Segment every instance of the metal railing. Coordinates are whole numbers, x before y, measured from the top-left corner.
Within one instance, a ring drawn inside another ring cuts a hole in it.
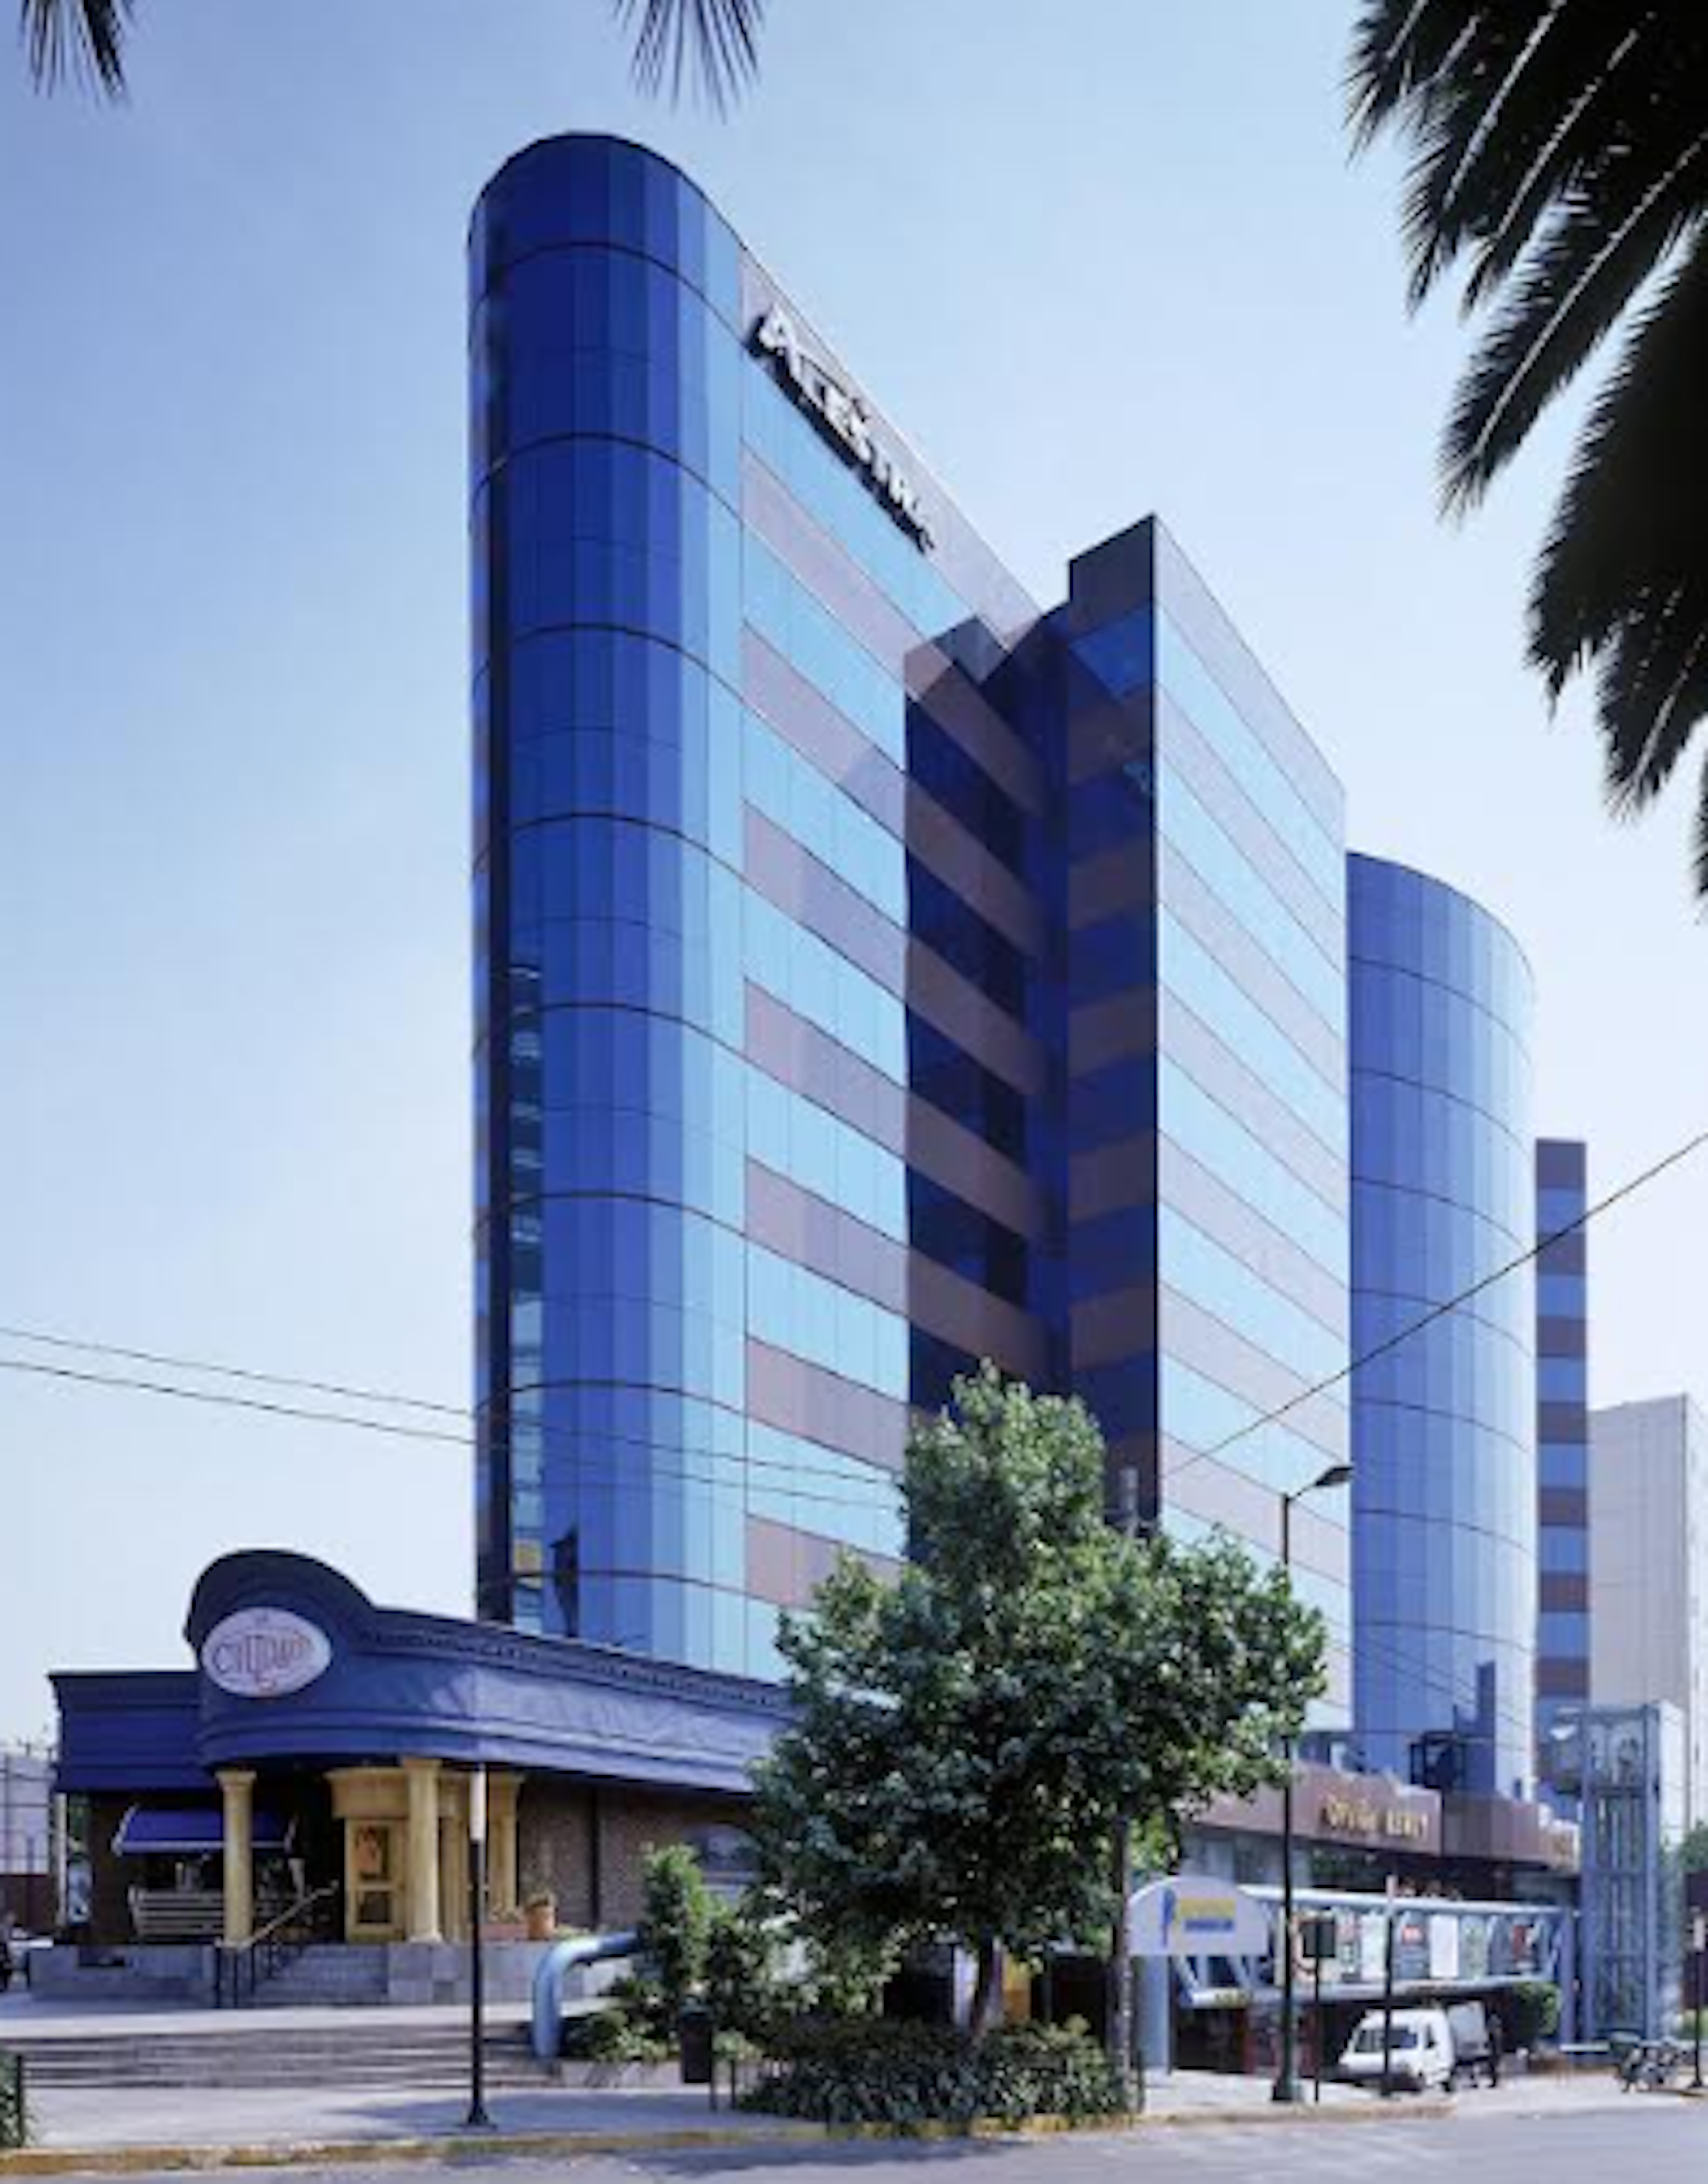
[[[216,1945],[214,1990],[216,2006],[238,2008],[253,2000],[259,1987],[322,1936],[315,1914],[341,1894],[341,1884],[334,1880],[304,1892],[242,1943]]]

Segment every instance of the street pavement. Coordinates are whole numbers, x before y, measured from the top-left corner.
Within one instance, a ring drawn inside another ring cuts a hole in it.
[[[484,2154],[468,2143],[421,2167],[501,2170],[500,2184],[546,2184],[573,2175],[574,2184],[1132,2184],[1285,2183],[1295,2179],[1315,2184],[1442,2184],[1468,2171],[1479,2184],[1605,2184],[1616,2169],[1640,2173],[1643,2184],[1700,2184],[1708,2175],[1708,2104],[1661,2096],[1527,2104],[1502,2094],[1425,2115],[1410,2104],[1393,2116],[1347,2125],[1327,2118],[1259,2126],[1239,2122],[1018,2140],[758,2143],[547,2159]],[[249,2183],[376,2184],[371,2166],[246,2170]],[[181,2184],[181,2172],[159,2176],[159,2184]]]

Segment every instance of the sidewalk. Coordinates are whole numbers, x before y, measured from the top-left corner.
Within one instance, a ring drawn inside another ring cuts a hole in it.
[[[42,2089],[34,2098],[37,2143],[22,2154],[0,2154],[0,2176],[147,2169],[436,2160],[459,2146],[481,2152],[565,2156],[604,2151],[643,2152],[696,2146],[810,2142],[848,2134],[709,2106],[705,2089],[498,2089],[487,2098],[496,2132],[469,2135],[462,2127],[467,2101],[460,2092],[306,2087],[298,2090]],[[1186,2072],[1152,2080],[1146,2115],[1136,2130],[1198,2126],[1327,2129],[1368,2124],[1449,2126],[1459,2117],[1578,2114],[1667,2096],[1621,2094],[1609,2079],[1515,2079],[1497,2090],[1383,2101],[1358,2088],[1326,2085],[1321,2106],[1277,2109],[1263,2079]]]

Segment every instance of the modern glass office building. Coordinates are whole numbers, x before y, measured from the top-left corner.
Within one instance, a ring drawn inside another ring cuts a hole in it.
[[[1353,1385],[1355,1728],[1362,1762],[1436,1786],[1518,1797],[1533,1780],[1537,1518],[1534,1279],[1525,1268],[1358,1368]],[[1354,1354],[1362,1359],[1533,1245],[1535,1211],[1530,1096],[1531,971],[1516,940],[1484,909],[1444,883],[1398,865],[1354,855],[1349,866]]]
[[[1245,1429],[1345,1362],[1348,1303],[1344,855],[1339,784],[1165,532],[1147,521],[1075,560],[1065,601],[1041,608],[984,545],[886,417],[686,177],[632,145],[570,136],[520,153],[482,194],[471,232],[481,1613],[703,1665],[768,1673],[777,1608],[803,1600],[842,1544],[886,1559],[903,1552],[894,1487],[908,1421],[977,1359],[1090,1399],[1110,1436],[1115,1509],[1190,1531],[1218,1520],[1273,1553],[1281,1496],[1346,1454],[1344,1405],[1316,1397],[1260,1434]],[[1343,1688],[1348,1609],[1345,1513],[1317,1496],[1294,1524],[1299,1580],[1331,1616]]]
[[[1538,1779],[1545,1790],[1555,1776],[1555,1730],[1562,1709],[1585,1706],[1590,1698],[1590,1575],[1588,1257],[1588,1147],[1580,1140],[1541,1139],[1536,1148],[1537,1320],[1536,1330],[1538,1599],[1536,1691]]]

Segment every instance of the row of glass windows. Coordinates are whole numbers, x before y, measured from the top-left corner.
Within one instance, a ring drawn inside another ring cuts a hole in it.
[[[908,1084],[911,1092],[953,1119],[1017,1165],[1026,1166],[1028,1157],[1030,1102],[1014,1085],[983,1065],[937,1027],[910,1010],[907,1015]]]
[[[733,335],[693,289],[654,262],[622,251],[584,247],[540,254],[512,270],[501,292],[478,307],[472,326],[472,468],[476,482],[509,455],[548,439],[572,436],[616,437],[654,447],[698,474],[734,510],[741,501],[740,437],[736,415],[742,357]]]
[[[1518,1140],[1493,1126],[1483,1114],[1442,1092],[1427,1090],[1396,1078],[1371,1075],[1355,1061],[1351,1080],[1353,1167],[1357,1178],[1419,1196],[1426,1184],[1435,1198],[1491,1225],[1506,1239],[1508,1258],[1531,1248],[1524,1154]]]
[[[1538,1312],[1544,1317],[1583,1320],[1588,1313],[1587,1279],[1582,1274],[1557,1273],[1543,1271],[1536,1278]]]
[[[1262,1139],[1247,1128],[1171,1058],[1164,1055],[1155,1061],[1160,1124],[1166,1134],[1338,1281],[1347,1277],[1349,1240],[1346,1215],[1325,1203]]]
[[[1353,1353],[1367,1360],[1358,1368],[1355,1393],[1358,1400],[1427,1418],[1437,1414],[1451,1432],[1479,1425],[1526,1451],[1533,1444],[1533,1379],[1529,1357],[1518,1342],[1505,1340],[1456,1313],[1421,1326],[1422,1312],[1412,1301],[1374,1297],[1354,1291]],[[1369,1355],[1372,1349],[1399,1334],[1408,1337],[1380,1355]],[[1380,1429],[1388,1431],[1392,1421],[1384,1415]]]
[[[1215,1463],[1282,1493],[1292,1490],[1317,1478],[1336,1456],[1283,1421],[1271,1422],[1257,1431],[1245,1432],[1260,1413],[1258,1407],[1166,1351],[1161,1361],[1162,1428],[1170,1440],[1199,1456],[1219,1449]],[[1319,1514],[1334,1513],[1338,1499],[1315,1503]],[[1206,1476],[1205,1490],[1209,1490],[1210,1463],[1199,1467]],[[1244,1438],[1223,1449],[1232,1435],[1243,1433]]]
[[[1334,1036],[1344,1037],[1347,1011],[1347,983],[1344,961],[1332,959],[1299,922],[1175,769],[1159,760],[1154,770],[1157,827]]]
[[[924,637],[934,637],[969,619],[970,610],[929,556],[895,523],[848,465],[825,443],[820,433],[777,384],[774,374],[763,359],[751,360],[743,377],[743,432],[747,445]]]
[[[1545,1658],[1588,1658],[1589,1645],[1589,1619],[1586,1612],[1543,1609],[1538,1615],[1538,1652]]]
[[[1540,1486],[1586,1491],[1588,1485],[1588,1451],[1583,1443],[1541,1441],[1538,1448],[1538,1477]]]
[[[1153,916],[1144,910],[1121,911],[1074,931],[1068,950],[1068,1000],[1073,1008],[1088,1007],[1113,996],[1152,985],[1155,974],[1155,928]]]
[[[1067,1247],[1070,1301],[1077,1303],[1125,1290],[1146,1287],[1155,1280],[1155,1218],[1154,1205],[1149,1203],[1122,1207],[1072,1225]]]
[[[904,1003],[822,939],[781,912],[754,891],[747,893],[744,925],[745,964],[748,976],[804,1020],[813,1023],[898,1083],[906,1082],[906,1013]]]
[[[513,1251],[511,1290],[520,1306],[542,1294],[546,1305],[542,1346],[537,1352],[518,1348],[512,1360],[518,1372],[559,1381],[613,1380],[631,1385],[682,1391],[739,1410],[745,1398],[744,1330],[708,1306],[666,1302],[674,1284],[660,1273],[658,1294],[652,1302],[597,1292],[575,1253],[557,1255],[519,1250]],[[741,1240],[728,1231],[716,1231],[738,1248]],[[597,1206],[600,1201],[574,1201],[579,1206]],[[695,1218],[670,1211],[675,1220]]]
[[[1356,1067],[1440,1090],[1477,1110],[1494,1124],[1523,1141],[1527,1167],[1532,1153],[1522,1123],[1530,1095],[1531,1068],[1528,1053],[1511,1029],[1448,989],[1389,966],[1355,958],[1349,966],[1354,1055]]]
[[[748,1329],[757,1339],[853,1381],[904,1401],[909,1392],[908,1323],[904,1318],[757,1245],[748,1245],[747,1255],[747,1308]]]
[[[1330,1084],[1255,1001],[1164,906],[1157,911],[1159,977],[1232,1052],[1239,1056],[1322,1145],[1338,1158],[1345,1156],[1347,1121],[1344,1086]]]
[[[1158,1062],[1152,1053],[1124,1057],[1088,1074],[1071,1078],[1068,1093],[1071,1141],[1074,1154],[1082,1155],[1148,1134],[1157,1127]]]
[[[754,532],[745,534],[743,599],[746,619],[757,632],[864,735],[898,766],[906,765],[906,705],[903,689]]]
[[[531,964],[536,967],[533,989],[541,1005],[549,1007],[582,1003],[635,1008],[681,1019],[708,1031],[727,1045],[740,1045],[744,1017],[742,966],[730,958],[729,935],[739,931],[739,883],[726,874],[733,919],[718,933],[682,938],[651,931],[637,920],[590,917],[515,927],[515,945],[522,962],[512,967],[514,976]]]
[[[1316,1380],[1341,1369],[1347,1359],[1344,1332],[1330,1328],[1201,1231],[1173,1206],[1165,1203],[1158,1207],[1159,1269],[1163,1284],[1189,1298],[1222,1324],[1305,1379]]]
[[[513,265],[537,250],[578,243],[607,244],[654,258],[700,290],[733,326],[739,312],[741,248],[730,228],[685,176],[656,155],[631,143],[596,136],[569,136],[542,140],[511,159],[481,195],[470,239],[473,292],[481,294],[502,267]]]
[[[1573,1402],[1584,1405],[1590,1398],[1590,1362],[1586,1358],[1540,1358],[1535,1361],[1535,1392],[1543,1402]]]
[[[1356,957],[1433,982],[1474,1001],[1499,1026],[1517,1030],[1527,1045],[1533,1006],[1533,980],[1522,951],[1510,934],[1480,905],[1438,881],[1405,867],[1355,854],[1348,860],[1348,898],[1351,951]]]
[[[587,1006],[519,1020],[513,1033],[513,1187],[519,1195],[544,1187],[557,1194],[593,1190],[677,1201],[738,1228],[743,1217],[746,1154],[899,1243],[907,1240],[905,1165],[879,1144],[691,1026],[639,1010]]]
[[[902,843],[754,713],[747,713],[740,777],[747,800],[897,925],[908,924],[907,856]]]
[[[748,1146],[751,1155],[766,1166],[898,1242],[907,1241],[907,1170],[902,1161],[824,1108],[801,1096],[754,1067],[748,1075]]]
[[[1553,1236],[1582,1223],[1588,1208],[1585,1193],[1580,1189],[1542,1188],[1538,1194],[1538,1238]]]
[[[752,1420],[746,1427],[752,1465],[748,1476],[748,1507],[800,1529],[898,1560],[905,1554],[905,1529],[897,1475],[864,1463],[837,1450]]]
[[[1538,1536],[1540,1568],[1546,1573],[1556,1574],[1587,1574],[1589,1568],[1589,1539],[1587,1529],[1580,1525],[1569,1526],[1545,1524],[1539,1525]]]
[[[1021,1309],[1027,1304],[1029,1249],[1021,1235],[915,1168],[907,1173],[909,1239],[913,1249],[985,1290]]]
[[[1536,1524],[1535,1474],[1530,1444],[1474,1419],[1360,1399],[1354,1403],[1354,1462],[1360,1468],[1360,1524],[1369,1535],[1368,1549],[1374,1566],[1385,1566],[1398,1555],[1392,1527],[1404,1517],[1533,1546]],[[1452,1620],[1450,1597],[1441,1601],[1445,1619]]]
[[[506,636],[511,640],[538,629],[598,624],[656,636],[701,659],[733,688],[739,686],[742,537],[738,519],[703,483],[669,458],[622,442],[590,440],[545,443],[515,458],[476,501],[476,524],[501,523],[492,545],[503,574]],[[477,597],[475,612],[477,633],[487,625],[487,602]],[[477,583],[489,562],[477,536],[475,550]]]
[[[1503,1229],[1464,1206],[1360,1177],[1353,1190],[1354,1281],[1421,1300],[1444,1302],[1511,1264],[1523,1247]],[[1531,1275],[1521,1267],[1506,1277],[1510,1290],[1492,1317],[1500,1324],[1516,1326],[1530,1309]]]
[[[1066,805],[1066,842],[1070,864],[1078,866],[1121,850],[1149,860],[1154,853],[1154,819],[1150,764],[1148,759],[1075,781],[1068,786]]]
[[[516,1580],[512,1620],[522,1630],[579,1636],[587,1641],[724,1673],[777,1680],[784,1671],[776,1642],[777,1612],[772,1605],[740,1592],[670,1578],[608,1574],[595,1568],[575,1576],[555,1568],[545,1577],[525,1573]]]
[[[981,996],[1020,1022],[1026,1022],[1030,985],[1028,958],[1015,944],[971,907],[966,899],[916,857],[908,857],[909,931],[975,987]]]
[[[515,1528],[523,1535],[573,1540],[576,1576],[584,1579],[589,1570],[651,1570],[658,1574],[738,1588],[744,1583],[747,1490],[738,1467],[726,1459],[685,1466],[662,1452],[628,1449],[619,1469],[598,1463],[598,1452],[580,1440],[554,1446],[545,1485],[518,1488],[514,1498]]]
[[[991,774],[917,702],[910,702],[905,710],[908,778],[951,816],[1005,868],[1023,879],[1030,869],[1028,824],[1025,813]]]
[[[1310,880],[1338,920],[1344,914],[1345,877],[1344,845],[1323,825],[1171,617],[1160,609],[1154,609],[1156,675],[1160,685],[1197,729]]]

